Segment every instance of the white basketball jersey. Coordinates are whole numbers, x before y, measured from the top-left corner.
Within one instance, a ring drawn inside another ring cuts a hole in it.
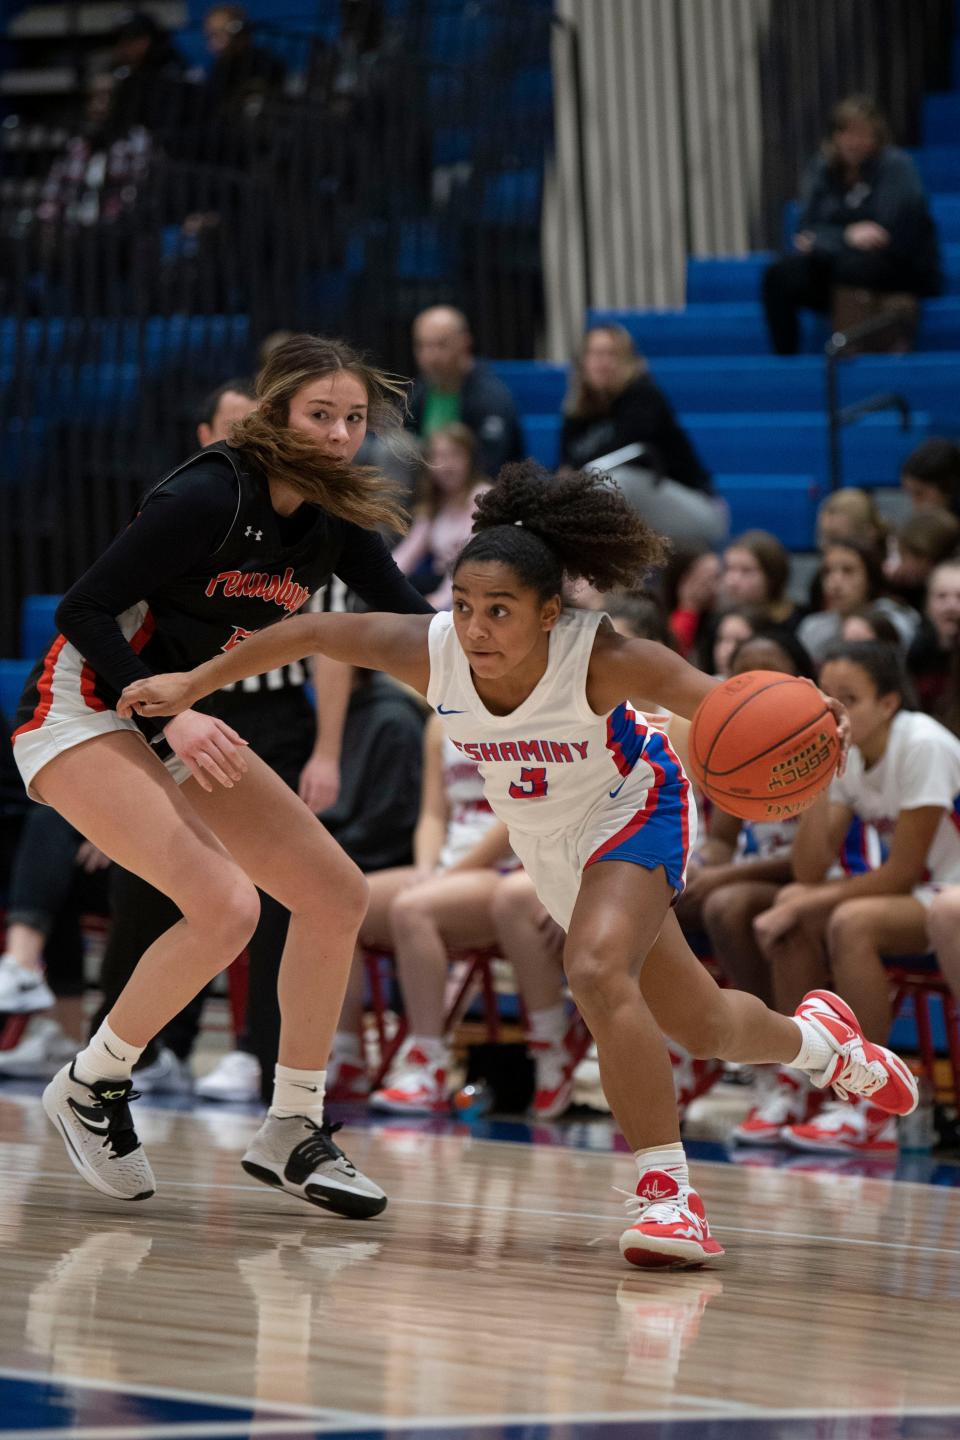
[[[476,762],[463,755],[445,735],[442,750],[443,785],[449,816],[446,840],[438,863],[440,869],[446,869],[464,858],[497,820],[485,795],[483,782]]]
[[[586,692],[588,666],[603,612],[565,609],[550,634],[548,668],[528,698],[509,715],[497,716],[488,710],[476,692],[468,660],[458,640],[450,611],[437,614],[429,626],[430,676],[427,699],[443,722],[448,736],[461,754],[477,762],[491,809],[514,831],[545,836],[591,824],[600,812],[623,793],[624,803],[635,793],[640,805],[648,788],[683,776],[681,767],[663,733],[625,701],[607,715],[596,715],[589,707]]]

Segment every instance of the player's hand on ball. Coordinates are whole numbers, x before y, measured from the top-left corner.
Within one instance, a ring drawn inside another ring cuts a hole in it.
[[[192,776],[205,791],[213,792],[213,779],[228,789],[241,780],[247,768],[247,761],[243,751],[248,742],[222,720],[189,709],[171,720],[164,728],[164,735],[178,757],[185,762]]]
[[[838,700],[826,695],[821,691],[824,703],[833,716],[837,726],[841,749],[835,772],[837,776],[842,776],[846,767],[851,739],[851,733],[849,716],[845,708]]]
[[[175,672],[154,676],[131,683],[123,691],[117,705],[117,712],[120,716],[128,718],[135,714],[150,716],[177,715],[189,708],[198,697],[192,689],[190,672]]]

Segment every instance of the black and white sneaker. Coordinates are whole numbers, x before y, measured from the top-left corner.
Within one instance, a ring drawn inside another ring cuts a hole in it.
[[[0,955],[0,1014],[27,1014],[49,1009],[55,1004],[55,997],[48,985],[42,972],[34,972],[23,967],[9,954]]]
[[[156,1185],[151,1168],[135,1131],[129,1109],[129,1101],[138,1097],[131,1080],[101,1080],[87,1084],[76,1078],[73,1061],[57,1073],[43,1092],[43,1108],[65,1142],[68,1157],[84,1179],[102,1193],[121,1200],[144,1200],[154,1195]]]
[[[351,1218],[371,1218],[381,1213],[387,1204],[387,1197],[377,1185],[359,1171],[332,1139],[340,1124],[319,1126],[304,1116],[276,1117],[268,1114],[241,1161],[243,1169],[254,1178],[331,1212]]]

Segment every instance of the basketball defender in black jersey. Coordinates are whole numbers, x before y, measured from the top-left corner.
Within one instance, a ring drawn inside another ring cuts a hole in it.
[[[297,335],[272,352],[257,380],[258,410],[234,427],[229,441],[203,450],[151,489],[129,527],[66,595],[56,616],[61,632],[27,684],[14,739],[15,757],[31,795],[58,810],[107,855],[171,897],[184,917],[150,946],[89,1046],[51,1081],[43,1101],[75,1167],[93,1187],[118,1199],[148,1199],[156,1184],[130,1119],[131,1069],[148,1041],[245,946],[258,920],[258,886],[292,914],[278,980],[282,1027],[272,1106],[242,1162],[249,1174],[326,1209],[363,1218],[380,1213],[387,1197],[345,1157],[323,1123],[324,1069],[366,900],[364,879],[306,807],[221,718],[193,709],[164,724],[134,724],[116,714],[116,699],[125,685],[161,670],[184,669],[237,646],[258,629],[295,614],[335,573],[372,608],[417,613],[430,608],[399,573],[375,527],[402,528],[403,519],[381,476],[352,464],[370,422],[377,431],[396,425],[400,388],[341,343]]]

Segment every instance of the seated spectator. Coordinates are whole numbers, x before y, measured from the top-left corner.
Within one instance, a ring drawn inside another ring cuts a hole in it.
[[[900,474],[901,488],[909,498],[915,511],[924,510],[943,510],[956,513],[960,504],[960,446],[953,441],[940,438],[931,438],[921,443],[904,460]]]
[[[887,616],[896,627],[904,646],[909,645],[919,623],[919,616],[915,611],[885,596],[881,558],[876,551],[854,540],[830,544],[826,549],[821,574],[823,608],[805,617],[797,627],[797,637],[818,664],[829,648],[839,640],[842,623],[846,616],[868,604]]]
[[[451,602],[450,567],[470,537],[476,498],[489,483],[478,468],[478,445],[474,432],[458,421],[433,432],[427,443],[419,495],[410,530],[394,549],[394,560],[436,609],[449,609]]]
[[[579,470],[632,445],[642,445],[644,453],[616,468],[616,479],[626,495],[654,528],[682,543],[711,545],[720,541],[726,532],[726,519],[712,500],[712,480],[663,392],[656,385],[624,326],[613,324],[588,329],[575,363],[565,404],[561,441],[561,464]]]
[[[944,561],[935,568],[929,578],[923,619],[907,654],[907,669],[914,683],[921,708],[946,722],[946,711],[954,664],[960,638],[960,557]]]
[[[720,602],[728,606],[750,606],[762,608],[771,623],[795,628],[803,611],[785,594],[790,574],[790,555],[779,540],[768,532],[757,529],[744,532],[730,541],[724,553],[719,596]]]
[[[816,521],[816,546],[821,553],[830,542],[857,539],[882,552],[886,549],[887,526],[877,507],[872,495],[867,490],[851,487],[838,490],[825,497],[818,507]]]
[[[370,1097],[375,1108],[398,1113],[433,1113],[447,1109],[450,1055],[444,1031],[444,995],[448,970],[448,947],[488,947],[495,939],[490,902],[502,871],[516,866],[503,824],[497,820],[484,796],[478,768],[447,739],[436,715],[427,722],[423,740],[423,776],[420,810],[413,841],[413,864],[384,870],[370,876],[368,905],[328,1067],[328,1093],[337,1098],[360,1098],[367,1093],[366,1070],[360,1047],[364,982],[363,951],[380,947],[393,952],[410,1033],[383,1088]]]
[[[939,891],[960,881],[960,837],[953,822],[954,801],[960,790],[960,741],[936,721],[908,708],[908,684],[898,653],[877,643],[838,646],[826,657],[818,680],[825,693],[843,702],[851,720],[852,742],[846,768],[801,816],[792,853],[796,882],[780,891],[773,907],[755,920],[755,934],[771,965],[776,1007],[786,1014],[809,987],[829,986],[854,1006],[868,1040],[884,1043],[891,1024],[891,990],[881,957],[923,954],[936,942],[931,909]],[[805,1150],[897,1155],[897,1133],[894,1119],[862,1098],[855,1103],[835,1098],[810,1119],[803,1115],[780,1133],[787,1142]],[[878,868],[832,881],[828,874],[839,843],[854,817],[877,828],[887,848]],[[805,1077],[791,1076],[801,1092],[809,1094]]]
[[[413,323],[413,346],[418,376],[411,391],[407,425],[427,441],[435,431],[460,420],[477,435],[481,471],[493,479],[506,462],[523,458],[525,451],[521,428],[510,391],[488,366],[474,357],[472,336],[466,315],[451,306],[435,306],[422,311]]]
[[[137,126],[150,130],[167,128],[183,119],[185,62],[169,34],[149,12],[137,11],[121,25],[115,36],[112,59],[114,86],[110,108],[109,127],[115,134],[124,135]]]
[[[665,608],[669,616],[669,628],[676,643],[675,647],[686,659],[695,647],[714,609],[718,592],[721,570],[720,558],[705,546],[692,549],[678,549],[669,557],[662,576],[662,584]]]
[[[105,914],[107,910],[104,872],[110,861],[55,811],[46,806],[32,805],[26,814],[12,868],[7,905],[4,953],[0,958],[0,1014],[31,1015],[32,1019],[16,1047],[0,1052],[0,1078],[50,1078],[75,1052],[85,1036],[82,998],[84,989],[83,948],[79,925],[80,914],[91,908]]]
[[[287,69],[279,56],[269,49],[255,44],[244,7],[238,4],[215,4],[206,14],[203,24],[207,47],[214,60],[206,80],[207,97],[215,113],[235,112],[249,115],[258,111],[265,97],[282,92]]]
[[[840,631],[840,640],[844,643],[876,641],[898,649],[904,648],[900,632],[886,614],[874,606],[867,605],[849,612],[842,620]]]
[[[753,919],[771,906],[779,888],[791,880],[790,852],[798,817],[784,821],[744,822],[712,806],[704,837],[691,859],[686,886],[677,903],[677,915],[684,929],[704,930],[710,942],[710,952],[731,984],[771,1003],[769,967],[753,936]],[[812,662],[792,633],[771,631],[758,633],[736,644],[730,667],[731,676],[759,669],[813,678]]]
[[[955,553],[960,545],[960,521],[948,511],[939,508],[915,512],[899,526],[884,565],[886,583],[891,593],[914,609],[922,610],[926,601],[927,583],[935,567]]]
[[[908,293],[921,297],[939,294],[942,286],[937,238],[922,183],[911,157],[891,144],[887,122],[871,99],[853,95],[836,106],[822,153],[813,161],[804,182],[794,253],[773,263],[764,275],[763,296],[772,347],[780,355],[795,354],[799,347],[798,308],[828,311],[834,286],[852,286],[874,291]]]
[[[739,645],[753,636],[770,623],[764,610],[757,606],[742,605],[730,607],[720,611],[708,641],[704,644],[701,668],[720,679],[729,678],[734,653]]]

